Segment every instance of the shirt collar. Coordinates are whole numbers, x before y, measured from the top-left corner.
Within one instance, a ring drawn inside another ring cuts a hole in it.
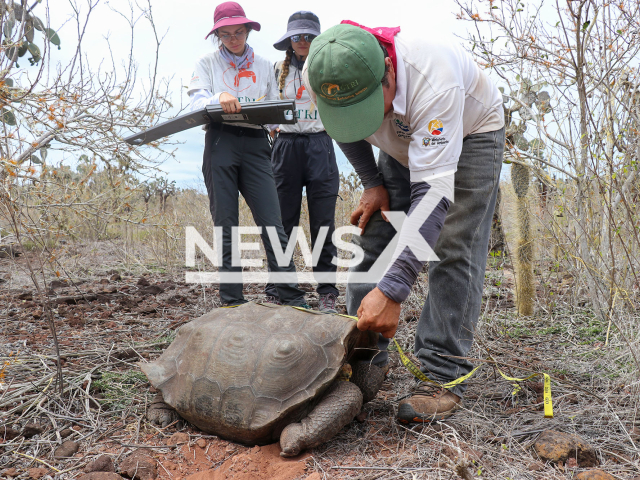
[[[396,45],[396,57],[397,61],[396,78],[396,94],[392,103],[394,113],[398,115],[405,116],[406,114],[406,92],[407,88],[406,73],[402,56],[402,55]]]

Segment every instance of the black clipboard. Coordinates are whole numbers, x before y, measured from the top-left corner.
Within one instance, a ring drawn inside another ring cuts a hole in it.
[[[161,123],[143,132],[124,138],[125,142],[131,145],[140,146],[167,136],[192,128],[210,123],[236,123],[261,125],[272,124],[293,124],[297,123],[295,100],[277,100],[269,101],[240,103],[241,112],[233,114],[225,114],[220,105],[209,105],[200,110],[175,117],[174,119]]]

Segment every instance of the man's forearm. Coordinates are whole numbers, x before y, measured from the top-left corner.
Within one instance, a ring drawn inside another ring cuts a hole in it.
[[[377,167],[371,144],[365,140],[352,143],[345,143],[337,142],[340,148],[357,173],[365,189],[372,188],[378,186],[383,185],[383,181]]]
[[[394,254],[395,261],[390,265],[386,273],[377,286],[387,297],[397,302],[402,302],[407,298],[413,285],[425,262],[424,258],[430,253],[425,250],[425,241],[432,250],[434,248],[443,226],[450,203],[453,199],[453,186],[454,174],[435,179],[429,183],[423,182],[411,184],[411,205],[408,216],[403,224],[398,245]]]

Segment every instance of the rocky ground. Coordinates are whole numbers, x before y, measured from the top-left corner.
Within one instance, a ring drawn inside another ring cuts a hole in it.
[[[484,365],[470,381],[463,409],[448,420],[431,425],[404,426],[393,420],[396,406],[414,384],[411,376],[392,352],[392,368],[381,392],[352,423],[331,441],[294,459],[281,459],[278,444],[249,448],[209,436],[187,425],[156,428],[145,421],[145,409],[154,395],[137,364],[157,357],[170,342],[181,325],[218,306],[215,287],[185,284],[183,270],[119,262],[116,244],[95,244],[78,249],[66,273],[48,280],[46,290],[36,291],[28,276],[27,256],[0,258],[0,478],[119,480],[123,478],[185,480],[242,479],[466,479],[631,479],[639,475],[638,375],[633,350],[637,337],[629,339],[638,317],[627,318],[629,329],[616,330],[598,322],[580,300],[578,287],[568,272],[539,272],[538,313],[530,318],[517,318],[513,306],[513,277],[509,264],[501,260],[490,262],[477,341],[470,355],[475,363]],[[423,278],[404,307],[397,339],[408,353],[426,286]],[[555,418],[544,418],[542,384],[538,377],[522,383],[518,390],[498,372],[521,378],[540,371],[551,375]],[[262,286],[247,285],[246,298],[260,300]],[[312,285],[304,285],[313,306],[317,301]],[[51,328],[55,327],[60,353],[58,361]],[[48,319],[47,308],[51,308],[52,323]]]

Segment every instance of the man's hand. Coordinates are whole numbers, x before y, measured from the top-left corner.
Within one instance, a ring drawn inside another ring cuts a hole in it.
[[[357,225],[363,233],[365,228],[372,214],[378,210],[389,211],[389,196],[385,187],[381,185],[376,187],[365,189],[361,196],[359,204],[355,211],[351,215],[350,221],[352,225]],[[383,213],[383,218],[388,221],[384,215]]]
[[[226,92],[222,92],[219,98],[219,101],[224,113],[235,113],[240,112],[241,106],[237,98]]]
[[[365,331],[369,330],[381,333],[385,338],[392,338],[395,334],[398,326],[401,304],[390,299],[385,295],[376,287],[368,294],[363,299],[357,313],[358,320],[357,327],[360,331]]]

